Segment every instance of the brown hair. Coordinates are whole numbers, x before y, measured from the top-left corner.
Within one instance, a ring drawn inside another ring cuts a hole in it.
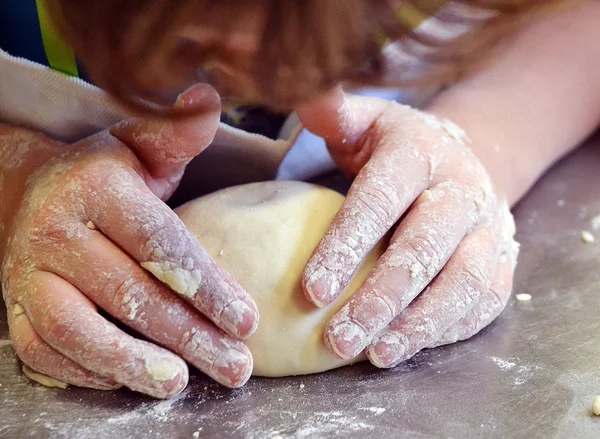
[[[456,0],[451,2],[436,0],[99,0],[48,0],[53,15],[61,31],[74,48],[96,83],[130,108],[165,115],[178,115],[171,108],[172,96],[187,86],[202,80],[210,81],[223,97],[259,102],[277,108],[290,108],[339,83],[358,85],[381,85],[387,77],[381,49],[383,35],[389,40],[398,41],[427,68],[427,75],[410,63],[396,67],[396,84],[409,86],[426,81],[440,81],[449,71],[468,61],[470,56],[519,19],[539,9],[561,1],[515,0]],[[434,16],[439,23],[449,26],[468,26],[471,31],[450,41],[414,31],[415,23],[399,19],[395,13],[398,6],[410,7],[410,17]],[[256,32],[255,51],[250,57],[242,56],[226,44],[238,28],[248,25],[249,16]],[[182,30],[193,28],[210,30],[198,42],[182,37]],[[235,69],[234,77],[228,73]]]

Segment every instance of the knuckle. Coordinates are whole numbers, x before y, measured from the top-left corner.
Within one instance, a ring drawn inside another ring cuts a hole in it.
[[[344,261],[345,264],[353,265],[359,262],[361,256],[358,242],[349,242],[345,239],[334,234],[328,241],[328,250],[333,255],[337,261]],[[340,274],[339,270],[335,270],[336,274]]]
[[[464,339],[473,335],[480,329],[480,324],[479,317],[475,314],[469,314],[464,320],[460,326],[460,328],[458,332],[460,339]]]
[[[22,361],[32,367],[34,367],[37,359],[39,349],[41,348],[42,344],[32,333],[28,335],[14,335],[13,340],[15,352]]]
[[[479,301],[482,296],[489,288],[489,278],[486,266],[477,261],[465,261],[462,268],[452,273],[445,273],[451,281],[456,299],[456,311],[466,312],[478,299]]]
[[[489,300],[491,309],[501,311],[506,305],[510,296],[511,291],[508,288],[496,286],[494,286],[489,290],[489,294],[487,296],[487,300]]]
[[[145,260],[158,262],[173,258],[179,260],[192,248],[194,243],[189,232],[174,221],[161,216],[160,223],[156,220],[150,220],[147,215],[142,226],[139,230],[142,241],[142,256]]]
[[[400,201],[395,187],[386,177],[370,177],[368,182],[358,187],[354,193],[356,201],[362,206],[362,211],[368,221],[369,221],[378,228],[387,228],[396,220],[399,215],[399,209]]]
[[[424,309],[416,307],[410,310],[411,317],[411,335],[416,336],[420,335],[420,336],[425,344],[431,342],[442,333],[446,326],[440,317],[435,313],[430,313]]]
[[[74,216],[69,212],[65,206],[59,203],[53,203],[36,211],[32,215],[31,220],[27,235],[28,243],[34,248],[51,246],[55,251],[57,245],[63,245],[67,243],[81,238],[86,234],[83,226],[80,222],[75,220]]]
[[[469,286],[469,291],[473,291],[479,293],[486,291],[489,287],[489,274],[486,265],[476,260],[466,260],[462,272],[462,282]]]
[[[138,309],[143,299],[143,289],[136,279],[129,278],[119,282],[113,289],[112,300],[113,309],[121,310],[122,317],[124,320],[131,321],[135,319],[138,313]]]
[[[444,247],[441,242],[441,239],[436,237],[434,233],[422,233],[412,236],[407,242],[409,252],[417,265],[431,276],[433,272],[442,264],[444,257]]]
[[[80,310],[74,309],[74,307],[70,305],[66,305],[56,312],[52,313],[51,319],[48,323],[48,326],[44,329],[43,337],[48,339],[51,344],[63,344],[67,340],[74,329],[81,321],[84,317],[77,312]]]

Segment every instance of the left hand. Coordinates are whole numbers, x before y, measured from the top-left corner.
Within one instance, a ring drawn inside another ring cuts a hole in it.
[[[491,322],[503,309],[510,295],[518,248],[514,240],[515,226],[507,202],[496,190],[486,170],[467,145],[469,141],[462,130],[450,122],[408,107],[379,99],[346,95],[338,89],[325,98],[297,111],[305,127],[325,139],[332,156],[342,171],[355,177],[347,198],[325,236],[315,250],[306,267],[303,278],[303,288],[308,299],[318,306],[325,306],[338,296],[368,253],[393,228],[388,247],[362,286],[329,321],[325,331],[325,340],[331,351],[343,360],[353,358],[365,349],[371,363],[379,367],[392,367],[414,355],[422,349],[469,338]]]

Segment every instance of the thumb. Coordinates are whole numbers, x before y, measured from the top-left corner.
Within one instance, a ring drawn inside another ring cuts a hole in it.
[[[352,150],[383,112],[389,102],[375,98],[347,94],[338,86],[317,100],[297,109],[297,114],[303,126],[314,134],[326,140],[331,153]]]
[[[206,109],[197,115],[175,120],[169,120],[145,118],[131,118],[117,124],[110,129],[110,133],[132,149],[147,168],[153,178],[158,179],[169,179],[180,175],[187,164],[196,156],[209,146],[213,140],[217,130],[220,118],[220,98],[216,91],[210,86],[206,84],[199,84],[181,93],[174,106],[185,110]]]

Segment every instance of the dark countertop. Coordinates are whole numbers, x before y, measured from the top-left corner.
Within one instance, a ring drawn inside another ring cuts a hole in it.
[[[441,437],[468,438],[600,438],[600,417],[591,417],[591,403],[600,390],[600,229],[595,243],[583,244],[581,230],[593,231],[590,220],[600,213],[600,137],[555,167],[515,210],[522,249],[514,292],[532,294],[531,302],[518,302],[512,298],[504,313],[494,324],[469,341],[424,352],[392,370],[377,370],[365,363],[318,375],[277,379],[252,379],[243,389],[232,391],[217,386],[199,374],[193,374],[189,388],[172,401],[155,401],[128,391],[104,392],[72,388],[66,391],[49,389],[33,384],[23,377],[9,341],[5,311],[0,318],[0,436],[10,438],[24,437],[83,438],[197,438],[314,438],[340,436],[346,438],[434,438]]]

